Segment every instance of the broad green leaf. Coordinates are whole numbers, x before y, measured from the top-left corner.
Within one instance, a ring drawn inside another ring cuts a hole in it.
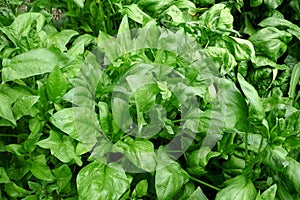
[[[55,178],[52,173],[48,165],[47,164],[46,159],[44,154],[42,154],[40,155],[35,157],[31,157],[30,164],[31,162],[31,171],[34,176],[39,179],[44,180],[42,181],[52,182],[56,179]]]
[[[288,152],[281,146],[267,146],[260,156],[261,161],[272,169],[276,171],[282,171],[285,163],[288,163],[284,161],[286,161]]]
[[[10,123],[11,121],[11,124],[15,126],[16,124],[16,120],[13,115],[11,104],[12,103],[10,99],[7,95],[2,93],[2,90],[0,93],[0,117],[5,119],[9,121]]]
[[[45,20],[45,16],[43,14],[39,13],[35,13],[27,12],[29,13],[25,13],[18,16],[10,26],[6,29],[5,33],[11,33],[15,35],[15,38],[21,39],[21,37],[27,36],[29,33],[31,29],[33,23],[36,22],[36,31],[40,31],[43,28]],[[9,38],[13,40],[9,35],[7,35]]]
[[[191,195],[187,200],[208,200],[208,199],[205,195],[200,187],[198,187]]]
[[[248,124],[246,120],[248,116],[248,111],[246,102],[244,98],[237,88],[236,87],[233,82],[226,79],[218,79],[217,85],[218,89],[218,98],[225,110],[225,122],[224,126],[229,129],[236,128],[241,131],[247,131],[248,129]]]
[[[297,192],[300,193],[300,175],[299,177],[300,169],[300,163],[294,159],[290,157],[286,157],[286,160],[282,163],[284,168],[283,170],[284,178],[287,179],[287,184],[292,185]]]
[[[135,197],[139,197],[146,196],[148,191],[148,182],[145,178],[144,180],[142,180],[136,184],[135,188],[132,193],[132,196]]]
[[[21,79],[50,72],[54,69],[55,66],[59,66],[61,68],[71,63],[72,59],[68,56],[62,53],[53,50],[40,48],[41,49],[35,49],[16,56],[9,60],[3,63],[2,76],[2,81],[5,82],[17,79]]]
[[[154,145],[149,141],[137,141],[131,138],[127,137],[124,141],[124,142],[119,141],[121,142],[116,143],[116,146],[122,148],[123,152],[122,152],[126,157],[128,159],[137,167],[146,171],[151,172],[155,170],[156,162],[154,150]]]
[[[256,120],[261,120],[265,117],[265,113],[263,105],[261,99],[258,94],[255,88],[251,85],[239,74],[238,75],[238,80],[242,90],[248,101],[250,105],[249,112],[250,117],[252,117]]]
[[[220,29],[221,30],[229,30],[229,31],[233,29],[233,17],[230,12],[230,9],[225,7],[227,6],[224,4],[219,3],[214,5],[208,10],[201,15],[198,22],[202,24],[213,31]]]
[[[77,86],[68,91],[63,97],[63,100],[70,102],[77,106],[84,107],[92,109],[95,107],[95,103],[93,95],[86,87],[78,86]]]
[[[65,163],[70,163],[68,162],[75,161],[80,167],[82,164],[82,162],[79,156],[76,155],[75,150],[75,146],[74,142],[70,137],[63,134],[60,134],[52,130],[51,129],[50,134],[50,135],[47,139],[37,142],[37,146],[38,145],[43,148],[50,149],[52,155],[53,155],[61,161]]]
[[[76,57],[83,54],[85,50],[85,47],[91,44],[95,44],[97,43],[96,39],[97,38],[88,34],[84,34],[77,37],[72,44],[71,48],[68,50],[67,54],[71,56]]]
[[[226,183],[227,186],[223,189],[217,193],[216,200],[230,200],[234,199],[243,200],[255,200],[257,192],[251,180],[248,178],[242,175],[240,175],[228,180]]]
[[[63,74],[60,69],[56,66],[50,74],[47,80],[46,85],[46,90],[48,97],[50,101],[55,102],[59,100],[66,92],[68,88],[68,81],[65,79]]]
[[[278,58],[284,54],[287,49],[287,43],[291,41],[292,39],[292,35],[286,31],[280,30],[274,27],[267,27],[257,31],[257,32],[252,35],[249,39],[253,44],[255,48],[257,56],[258,55],[262,55],[267,57],[271,59],[276,62]]]
[[[142,24],[146,24],[148,22],[152,20],[152,18],[140,9],[137,4],[131,4],[129,5],[123,6],[121,11],[123,14],[127,14],[129,18],[133,20],[138,23]]]
[[[234,56],[237,61],[248,60],[253,59],[255,55],[255,51],[252,43],[248,40],[243,39],[235,37],[223,35],[222,38],[222,40],[217,41],[217,42],[216,46],[226,48]]]
[[[257,7],[263,3],[263,0],[250,0],[250,6],[253,7]]]
[[[56,178],[56,183],[58,186],[59,187],[58,190],[59,193],[65,188],[69,185],[72,177],[72,173],[68,165],[66,164],[64,164],[59,167],[52,170],[53,174]]]
[[[274,9],[275,9],[280,5],[282,4],[283,0],[264,0],[264,4],[266,4],[269,8]]]
[[[171,6],[164,12],[172,18],[174,25],[178,25],[185,22],[183,14],[179,8],[177,6],[173,5]]]
[[[60,32],[58,32],[54,34],[49,36],[48,41],[48,46],[51,47],[49,46],[53,45],[61,50],[62,52],[67,51],[66,45],[69,43],[71,38],[79,34],[77,33],[79,32],[72,30],[63,30]]]
[[[28,191],[18,185],[13,182],[9,182],[11,183],[6,183],[4,187],[4,191],[11,197],[16,199],[16,198],[20,197],[24,197],[30,194],[30,191]]]
[[[76,182],[77,184],[77,188],[79,199],[91,199],[95,200],[112,199],[118,199],[129,189],[130,185],[131,179],[127,177],[124,171],[120,166],[115,163],[106,164],[95,161],[81,169],[77,176]]]
[[[50,122],[62,131],[69,135],[70,137],[83,143],[86,143],[95,144],[97,135],[101,134],[100,133],[100,128],[98,120],[95,112],[92,110],[88,108],[82,107],[73,107],[71,108],[66,108],[61,110],[57,112],[50,118]]]
[[[158,200],[168,199],[172,199],[177,192],[179,192],[183,185],[187,183],[189,179],[188,175],[177,162],[170,160],[169,156],[164,152],[160,149],[159,151],[158,149],[157,162],[155,177],[155,186],[157,197]]]
[[[31,115],[32,117],[38,113],[39,111],[37,108],[33,107],[38,101],[39,100],[39,96],[23,96],[17,100],[13,106],[12,110],[14,114],[16,120],[18,120],[22,117],[26,115]]]
[[[77,3],[77,7],[78,6],[81,8],[85,7],[84,6],[85,0],[72,0],[76,5]]]
[[[294,98],[295,97],[297,85],[299,85],[300,83],[300,62],[296,64],[293,68],[293,69],[290,81],[290,85],[289,89],[288,94],[290,98]]]
[[[129,26],[128,19],[127,15],[125,15],[122,19],[121,23],[118,30],[117,39],[119,46],[119,52],[120,54],[124,54],[128,51],[130,50],[131,39],[131,35]]]
[[[5,168],[1,167],[0,168],[0,184],[5,183],[9,183],[10,181],[10,180],[5,170]]]
[[[277,190],[277,185],[275,184],[271,186],[261,194],[259,198],[257,196],[256,200],[275,200],[275,198]]]

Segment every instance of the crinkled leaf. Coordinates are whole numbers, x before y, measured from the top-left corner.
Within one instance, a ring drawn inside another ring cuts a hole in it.
[[[234,57],[227,49],[218,47],[208,47],[205,49],[208,54],[213,60],[214,62],[217,66],[218,67],[221,74],[222,75],[224,75],[230,72],[237,64]]]
[[[120,166],[115,163],[106,164],[95,161],[81,169],[77,176],[76,182],[77,184],[77,188],[79,199],[92,199],[96,200],[109,199],[119,199],[123,195],[130,185],[131,179],[127,177],[124,171]]]
[[[222,40],[217,41],[217,43],[216,45],[220,47],[227,48],[229,52],[233,55],[237,61],[246,60],[248,60],[254,58],[255,55],[255,51],[252,43],[248,40],[243,39],[235,37],[229,36],[225,36],[225,34],[222,38]]]
[[[53,155],[61,161],[65,163],[70,163],[73,159],[80,167],[82,164],[82,162],[79,156],[76,155],[75,150],[75,145],[71,138],[63,134],[60,134],[52,130],[51,129],[50,134],[50,135],[47,139],[37,142],[37,146],[38,145],[43,148],[50,149],[52,155]]]

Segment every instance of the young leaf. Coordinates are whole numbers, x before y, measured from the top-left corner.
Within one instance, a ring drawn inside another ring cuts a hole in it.
[[[79,156],[76,155],[75,150],[74,143],[71,138],[63,134],[60,134],[52,130],[51,129],[50,134],[50,135],[47,139],[37,142],[37,146],[38,145],[43,148],[50,149],[52,155],[53,155],[61,161],[65,163],[70,163],[73,159],[80,167],[82,164],[82,162]]]
[[[49,100],[53,102],[57,102],[63,96],[67,90],[68,86],[68,83],[60,69],[56,66],[50,74],[47,80],[46,85],[46,90]]]
[[[65,188],[69,185],[72,177],[72,173],[71,170],[67,164],[64,164],[59,167],[55,169],[52,171],[54,175],[56,178],[56,184],[57,184],[59,188],[57,190],[59,194],[64,188]]]
[[[13,106],[12,110],[16,119],[17,120],[24,116],[25,115],[29,115],[33,116],[40,111],[38,109],[33,107],[38,101],[39,100],[39,96],[23,96],[17,100]]]
[[[261,120],[265,117],[265,113],[262,102],[255,88],[246,81],[242,75],[238,74],[238,80],[240,85],[243,92],[250,104],[250,117],[252,117],[257,120]]]
[[[298,86],[300,82],[300,62],[296,64],[293,68],[293,69],[290,81],[290,85],[288,93],[289,97],[293,99],[295,96],[297,84]]]
[[[46,162],[46,159],[44,154],[41,154],[41,155],[34,157],[32,157],[30,161],[31,165],[31,171],[34,176],[39,179],[44,180],[42,181],[53,182],[55,179],[55,177],[53,176],[51,171],[49,167]]]
[[[111,163],[107,165],[96,161],[88,165],[81,169],[77,176],[76,180],[79,199],[91,199],[95,200],[112,199],[119,199],[123,195],[130,185],[131,179],[127,177],[124,171],[120,166],[115,163]]]

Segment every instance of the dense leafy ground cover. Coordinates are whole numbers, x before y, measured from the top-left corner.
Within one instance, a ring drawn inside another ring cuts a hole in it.
[[[204,0],[195,1],[183,0],[109,0],[105,1],[95,0],[39,0],[33,1],[5,0],[0,2],[0,82],[0,199],[155,199],[203,200],[207,199],[228,200],[300,200],[300,92],[299,88],[300,70],[300,2],[296,0],[232,0],[226,1]]]

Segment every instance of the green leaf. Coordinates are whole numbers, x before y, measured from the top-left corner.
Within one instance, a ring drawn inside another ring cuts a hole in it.
[[[12,123],[12,125],[16,126],[16,120],[13,115],[11,104],[12,103],[10,99],[7,95],[2,93],[2,91],[0,91],[1,92],[0,95],[0,117],[1,117],[7,120]]]
[[[243,200],[255,200],[257,192],[251,180],[246,177],[242,175],[239,175],[227,181],[226,184],[227,186],[223,189],[217,193],[216,200],[230,200],[234,199]]]
[[[208,47],[205,49],[208,54],[213,60],[217,67],[218,67],[221,74],[223,76],[233,70],[234,68],[237,64],[234,57],[226,48],[222,48],[213,46],[214,47]]]
[[[75,150],[75,146],[74,142],[70,137],[63,134],[60,134],[52,130],[51,129],[50,134],[50,135],[47,139],[37,142],[37,146],[38,145],[43,148],[50,149],[52,155],[53,155],[61,161],[65,163],[70,163],[73,159],[80,167],[82,164],[82,162],[79,156],[76,155]]]
[[[128,190],[130,185],[131,179],[127,177],[124,171],[120,166],[115,163],[106,164],[95,161],[81,169],[77,176],[76,183],[77,181],[77,187],[79,199],[91,199],[95,200],[110,199],[118,199]]]
[[[205,195],[200,187],[198,187],[191,195],[187,200],[208,200],[208,199]]]
[[[5,82],[17,79],[21,79],[50,72],[54,69],[55,66],[59,66],[60,68],[64,67],[69,64],[73,60],[69,56],[53,50],[40,48],[41,49],[35,49],[16,56],[11,59],[3,63],[2,77],[2,81]]]
[[[293,36],[289,33],[285,31],[279,30],[277,28],[273,27],[267,27],[257,31],[257,32],[252,35],[249,39],[253,44],[255,48],[257,56],[258,55],[262,55],[267,57],[271,59],[276,62],[278,58],[282,56],[285,52],[287,49],[287,43],[291,41]]]
[[[300,173],[300,163],[294,159],[290,157],[286,157],[286,160],[282,163],[284,167],[283,174],[284,174],[284,178],[287,179],[287,184],[292,185],[293,188],[299,193],[300,193],[300,176],[297,175]]]
[[[170,160],[169,156],[162,150],[158,150],[158,156],[157,154],[158,159],[156,168],[155,179],[155,186],[157,197],[158,200],[168,199],[172,199],[173,196],[178,192],[179,192],[183,185],[187,183],[189,178],[188,174],[185,172],[177,162]]]
[[[280,5],[282,4],[283,0],[264,0],[264,4],[266,4],[269,8],[274,9],[275,9]]]
[[[77,31],[73,30],[62,30],[62,31],[49,36],[48,41],[48,46],[50,47],[52,45],[60,49],[62,52],[67,51],[66,45],[69,43],[71,38],[79,34]]]
[[[260,199],[263,200],[275,200],[277,189],[277,185],[275,184],[271,186],[261,194]]]
[[[47,80],[46,85],[46,90],[48,97],[50,101],[55,102],[59,100],[66,92],[68,88],[68,81],[65,79],[63,74],[60,69],[56,66],[50,74]]]
[[[73,107],[71,108],[66,108],[61,110],[57,112],[50,118],[50,122],[62,131],[69,135],[72,138],[83,143],[94,144],[97,142],[96,138],[100,133],[100,128],[98,120],[95,112],[87,108],[83,107]]]
[[[10,180],[5,170],[5,168],[1,167],[0,168],[0,184],[3,183],[9,183],[10,181]]]
[[[293,68],[293,69],[290,81],[290,85],[288,93],[289,97],[293,99],[295,96],[297,85],[299,85],[300,81],[300,62],[296,64]]]
[[[44,181],[51,182],[53,182],[55,178],[54,177],[49,167],[46,162],[46,159],[44,154],[42,154],[40,155],[35,157],[31,157],[30,164],[31,162],[31,171],[32,173],[35,177]]]
[[[250,0],[250,6],[253,7],[257,7],[263,3],[263,0]]]
[[[135,197],[140,197],[145,196],[147,195],[148,187],[148,182],[145,178],[144,180],[142,180],[136,184],[135,188],[132,193],[132,196]]]
[[[178,25],[185,22],[183,14],[179,8],[177,6],[173,5],[169,7],[165,12],[165,14],[169,15],[172,18],[174,25]]]
[[[156,162],[154,150],[154,145],[149,141],[138,141],[134,140],[131,138],[127,137],[124,141],[124,142],[119,141],[121,142],[116,143],[116,146],[122,148],[124,155],[125,153],[126,158],[130,160],[135,166],[146,171],[151,172],[155,170]]]
[[[248,40],[243,39],[235,37],[229,36],[224,35],[223,37],[222,35],[222,40],[217,41],[217,42],[216,46],[220,47],[227,48],[229,52],[233,55],[237,61],[248,60],[253,59],[255,55],[255,51],[252,43]]]
[[[4,190],[9,196],[13,198],[24,197],[30,194],[30,192],[24,189],[13,182],[9,182],[11,183],[6,183],[4,189]]]
[[[45,16],[43,14],[39,13],[34,13],[28,12],[30,13],[26,13],[19,15],[18,16],[10,26],[4,29],[5,31],[1,30],[5,33],[7,33],[7,35],[13,42],[14,40],[14,39],[10,37],[11,33],[14,35],[14,38],[19,39],[28,35],[32,28],[31,28],[35,21],[36,23],[36,30],[37,32],[41,30],[43,28],[45,20]]]
[[[13,106],[12,110],[14,114],[16,120],[17,120],[26,115],[31,115],[33,118],[39,111],[37,108],[33,107],[38,101],[39,100],[39,96],[23,96],[17,100]]]
[[[81,8],[85,7],[84,6],[85,0],[71,0]]]
[[[261,120],[265,117],[265,113],[263,105],[261,100],[255,88],[247,82],[244,78],[244,77],[239,74],[238,75],[238,80],[240,85],[243,92],[250,104],[249,112],[250,117],[252,117],[256,120]]]
[[[129,18],[133,20],[138,23],[142,24],[146,24],[148,22],[152,20],[152,18],[140,9],[137,4],[131,4],[129,5],[123,6],[121,11],[123,14],[127,14]]]
[[[59,167],[53,170],[52,169],[53,174],[56,178],[56,184],[57,184],[59,188],[58,189],[58,193],[60,193],[65,188],[69,185],[72,177],[72,173],[68,165],[66,164],[64,164]]]

